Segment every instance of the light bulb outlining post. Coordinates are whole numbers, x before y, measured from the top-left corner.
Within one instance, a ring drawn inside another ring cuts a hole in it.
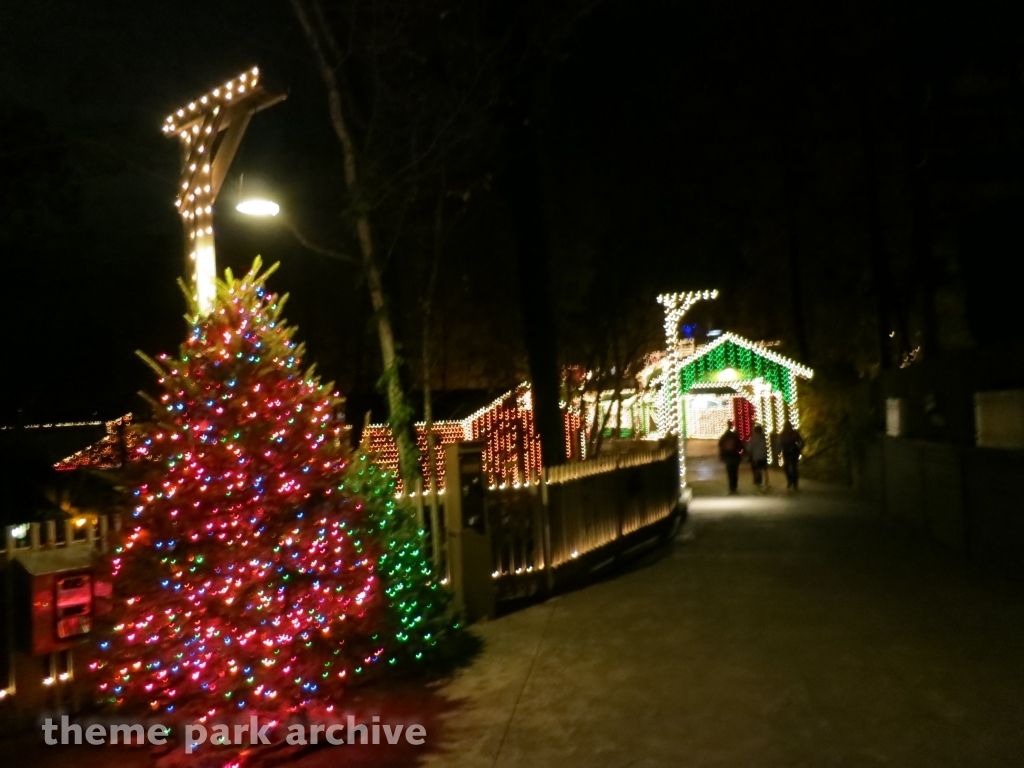
[[[287,216],[281,214],[281,206],[274,201],[263,199],[248,199],[240,202],[236,205],[236,211],[247,216],[263,218],[269,218],[287,230],[304,248],[320,255],[355,265],[361,265],[360,260],[350,255],[318,244],[312,241],[300,230],[291,221]]]
[[[186,272],[189,276],[198,313],[202,315],[211,310],[215,298],[217,273],[213,231],[212,208],[250,120],[255,113],[286,99],[287,93],[268,91],[259,83],[259,67],[253,67],[232,80],[191,102],[166,118],[163,128],[165,135],[177,137],[182,142],[184,161],[176,207],[183,220],[186,236]]]
[[[690,308],[700,301],[715,300],[720,292],[716,290],[693,291],[659,295],[656,300],[663,306],[665,314],[664,322],[667,356],[659,406],[659,420],[665,434],[676,433],[679,440],[679,480],[682,493],[686,493],[686,469],[685,436],[677,429],[671,425],[685,423],[685,401],[678,391],[679,376],[682,369],[682,362],[687,353],[681,350],[679,335],[681,321]]]

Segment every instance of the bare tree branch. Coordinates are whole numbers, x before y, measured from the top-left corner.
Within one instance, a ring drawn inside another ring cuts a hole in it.
[[[303,247],[315,253],[350,264],[357,265],[361,264],[360,260],[348,254],[322,246],[310,240],[291,222],[287,219],[283,218],[279,220],[283,227],[289,231]]]

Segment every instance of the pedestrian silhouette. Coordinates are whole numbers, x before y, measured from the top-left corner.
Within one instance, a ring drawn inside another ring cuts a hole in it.
[[[754,485],[761,490],[768,490],[768,443],[763,427],[758,424],[753,427],[748,444],[747,451],[752,468]]]
[[[804,443],[803,438],[799,431],[787,420],[780,435],[780,445],[783,464],[787,479],[787,488],[795,490],[798,488],[799,476],[799,462]]]
[[[734,495],[737,491],[739,465],[742,460],[743,450],[743,442],[733,428],[733,423],[730,419],[727,423],[727,431],[719,438],[719,457],[725,463],[728,477],[729,493]]]

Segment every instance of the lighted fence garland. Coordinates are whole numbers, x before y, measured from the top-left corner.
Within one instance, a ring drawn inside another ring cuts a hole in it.
[[[435,451],[433,476],[438,482],[438,492],[442,493],[444,489],[443,482],[445,462],[444,446],[461,441],[465,435],[461,424],[450,422],[435,423],[433,431]],[[425,480],[424,487],[424,493],[431,493],[430,481],[431,475],[428,471],[429,454],[427,440],[426,423],[420,423],[416,425],[417,439],[417,445],[420,452],[422,469]]]
[[[462,420],[434,421],[435,440],[439,448],[435,464],[435,470],[440,493],[445,490],[445,468],[441,446],[464,440],[483,441],[482,466],[490,486],[495,488],[516,487],[539,481],[542,464],[540,439],[535,429],[531,389],[524,383],[499,397]],[[366,427],[363,439],[382,464],[398,474],[398,453],[390,428],[385,424],[371,424]],[[415,425],[421,453],[420,458],[421,470],[429,478],[429,466],[427,462],[425,424],[421,422]],[[399,493],[404,493],[404,488],[399,480]]]
[[[586,459],[586,442],[584,426],[585,419],[584,404],[574,402],[566,405],[564,409],[563,422],[564,439],[568,458],[573,458],[573,452],[577,453],[579,458]]]
[[[521,391],[526,390],[524,384],[484,410],[462,421],[468,439],[485,441],[482,459],[483,471],[487,477],[490,485],[498,487],[518,487],[526,483],[538,482],[542,467],[541,460],[540,439],[535,430],[532,397],[520,397]]]

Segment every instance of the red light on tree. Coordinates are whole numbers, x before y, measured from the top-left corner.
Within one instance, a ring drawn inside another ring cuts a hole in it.
[[[420,531],[394,500],[394,480],[364,455],[353,455],[342,438],[341,397],[302,364],[303,348],[280,315],[284,300],[266,292],[258,261],[248,275],[219,282],[214,310],[196,320],[178,356],[146,361],[158,372],[163,392],[154,404],[154,421],[140,433],[136,449],[143,477],[134,492],[137,503],[123,541],[110,560],[115,579],[114,620],[94,665],[103,699],[113,704],[143,703],[160,712],[209,715],[328,706],[340,699],[349,680],[408,661],[424,661],[450,628],[445,611],[446,599],[427,564]]]

